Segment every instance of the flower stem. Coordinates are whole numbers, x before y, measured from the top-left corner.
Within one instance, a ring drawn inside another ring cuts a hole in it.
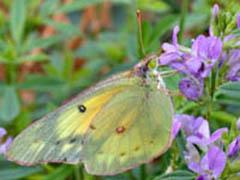
[[[96,179],[95,176],[91,175],[84,171],[84,180],[95,180]]]
[[[77,164],[74,168],[74,175],[76,180],[82,180],[83,178],[82,170],[82,166],[78,165]]]
[[[181,44],[183,39],[183,35],[185,27],[185,21],[188,10],[189,0],[183,0],[182,7],[181,6],[181,11],[180,26],[179,39],[179,43]]]
[[[137,15],[138,30],[138,39],[140,47],[141,56],[144,57],[145,57],[145,53],[146,55],[143,41],[142,25],[142,17],[140,9],[139,11],[138,9],[136,13]]]
[[[127,175],[130,180],[136,180],[136,178],[131,170],[127,172]]]
[[[146,168],[145,164],[144,164],[140,166],[140,180],[145,180],[146,174]]]

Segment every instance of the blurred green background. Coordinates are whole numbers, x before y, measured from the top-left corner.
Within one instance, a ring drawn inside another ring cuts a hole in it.
[[[112,0],[105,1],[101,0],[1,0],[0,5],[0,127],[6,128],[11,136],[15,136],[33,121],[38,119],[62,104],[67,100],[98,81],[118,72],[132,68],[142,57],[139,47],[138,38],[138,30],[136,18],[136,9],[142,10],[143,22],[142,26],[144,47],[147,53],[160,53],[161,43],[171,40],[171,29],[178,24],[182,28],[179,38],[182,43],[188,45],[196,34],[207,33],[211,12],[211,8],[216,1],[223,9],[229,1],[222,0],[218,1],[208,0]],[[55,165],[51,164],[28,168],[18,166],[5,160],[3,156],[0,156],[0,180],[17,179],[151,179],[158,176],[166,170],[168,163],[168,157],[172,155],[168,153],[159,160],[147,166],[147,173],[143,174],[141,168],[112,177],[96,177],[88,175],[81,166]]]

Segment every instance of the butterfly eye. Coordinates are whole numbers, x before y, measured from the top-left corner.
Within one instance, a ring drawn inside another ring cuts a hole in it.
[[[84,112],[86,111],[86,107],[83,105],[79,105],[78,107],[79,111],[83,113]]]

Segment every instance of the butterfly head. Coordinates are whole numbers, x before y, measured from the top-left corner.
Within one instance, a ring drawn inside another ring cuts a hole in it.
[[[157,59],[158,59],[156,55],[150,55],[145,58],[139,63],[135,66],[134,70],[134,74],[137,76],[141,77],[145,83],[146,84],[152,84],[152,82],[156,82],[157,84],[158,89],[159,89],[166,86],[162,78],[161,74],[158,69],[159,65],[158,67]]]
[[[149,74],[152,70],[156,68],[157,56],[155,55],[150,55],[145,58],[139,63],[134,67],[134,71],[135,75],[143,78],[147,78]]]

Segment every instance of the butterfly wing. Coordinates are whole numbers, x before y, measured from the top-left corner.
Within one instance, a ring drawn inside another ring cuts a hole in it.
[[[91,124],[92,120],[101,114],[102,109],[107,103],[111,102],[111,99],[117,94],[127,90],[134,84],[135,79],[129,77],[131,73],[127,72],[111,78],[98,84],[94,87],[89,89],[82,93],[71,101],[48,115],[32,124],[16,137],[10,147],[7,153],[7,158],[20,164],[28,166],[44,162],[63,162],[73,164],[80,162],[82,157],[81,153],[83,137],[87,130],[92,127]]]
[[[102,109],[100,114],[93,120],[92,125],[95,129],[89,129],[84,140],[84,146],[82,153],[84,158],[83,160],[86,169],[89,173],[99,175],[113,175],[147,162],[155,158],[166,151],[171,143],[171,131],[173,111],[172,103],[170,97],[163,92],[156,89],[157,86],[154,82],[151,87],[140,84],[133,86],[128,91],[124,91],[115,95]]]

